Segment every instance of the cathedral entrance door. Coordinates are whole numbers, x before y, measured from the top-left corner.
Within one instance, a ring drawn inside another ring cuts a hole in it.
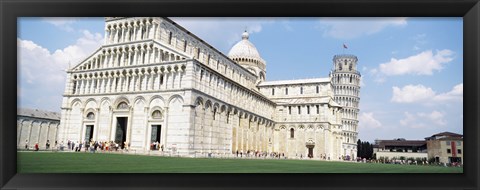
[[[313,151],[314,145],[307,145],[308,151],[308,156],[309,158],[313,158],[313,154],[314,156]]]
[[[90,142],[90,141],[93,137],[94,125],[87,125],[86,128],[84,141],[87,143]]]
[[[127,117],[117,117],[117,123],[115,137],[115,143],[117,143],[123,150],[124,146],[124,142],[126,141],[127,125],[128,119]]]
[[[152,125],[151,128],[152,126],[151,135],[151,143],[158,142],[160,143],[161,141],[160,142],[161,130],[161,125]]]

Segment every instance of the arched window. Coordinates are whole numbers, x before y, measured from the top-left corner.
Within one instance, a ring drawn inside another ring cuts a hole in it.
[[[121,102],[117,107],[117,109],[128,109],[128,104],[125,102]]]
[[[303,87],[300,87],[300,94],[303,94]]]
[[[95,118],[95,114],[93,112],[89,112],[87,115],[87,119],[92,120],[96,119]]]
[[[155,110],[152,114],[152,118],[155,119],[161,119],[162,117],[161,111],[159,110]]]
[[[290,130],[290,138],[294,138],[294,130],[292,127]]]
[[[285,90],[285,95],[288,95],[288,86]]]

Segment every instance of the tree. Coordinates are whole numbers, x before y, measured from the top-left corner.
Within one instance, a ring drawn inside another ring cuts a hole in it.
[[[359,139],[357,142],[357,156],[361,157],[362,158],[371,159],[373,156],[373,145],[366,141],[363,142]]]

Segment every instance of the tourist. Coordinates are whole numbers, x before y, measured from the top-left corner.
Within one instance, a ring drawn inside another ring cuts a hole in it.
[[[60,145],[60,150],[63,151],[64,149],[64,142],[62,141]]]
[[[36,142],[35,145],[35,151],[38,151],[39,149],[38,142]]]
[[[25,149],[28,150],[28,138],[25,142]]]
[[[47,139],[46,145],[46,149],[47,151],[50,147],[49,139],[48,141]]]
[[[77,140],[77,143],[71,142],[74,144],[72,144],[75,152],[79,151],[79,144]]]

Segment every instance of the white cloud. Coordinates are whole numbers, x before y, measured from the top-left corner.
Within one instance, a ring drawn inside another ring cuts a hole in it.
[[[418,116],[415,115],[408,112],[405,112],[404,114],[405,118],[399,121],[402,126],[406,126],[412,128],[424,128],[428,126],[428,125],[424,124],[426,123],[420,122],[424,120],[420,120],[419,122]]]
[[[59,49],[53,52],[48,51],[48,50],[32,41],[17,39],[18,55],[18,74],[19,82],[17,85],[19,100],[20,107],[31,107],[55,111],[59,111],[61,100],[66,80],[66,74],[65,69],[68,68],[69,63],[76,64],[102,45],[103,41],[102,35],[97,33],[93,34],[88,31],[83,31],[83,36],[77,39],[76,43],[63,49]]]
[[[418,116],[428,119],[435,124],[444,126],[446,123],[445,118],[444,120],[445,114],[443,113],[435,110],[431,112],[433,113],[418,113]]]
[[[359,125],[360,127],[371,128],[379,128],[383,125],[378,120],[374,118],[373,112],[365,112],[361,114],[359,118]]]
[[[443,65],[453,60],[454,52],[447,49],[438,51],[438,49],[435,54],[430,50],[421,52],[421,53],[403,59],[399,59],[391,58],[390,62],[383,63],[379,65],[379,72],[383,74],[388,76],[397,75],[414,74],[419,75],[432,75],[434,71],[439,71],[443,69]]]
[[[444,93],[438,94],[430,88],[422,85],[408,85],[401,88],[396,86],[392,87],[393,93],[391,100],[392,102],[401,103],[420,103],[427,104],[444,103],[450,101],[463,101],[463,82],[453,87],[451,91]]]
[[[261,32],[264,24],[272,23],[276,20],[272,18],[259,18],[253,21],[249,18],[239,18],[217,17],[213,18],[197,17],[174,17],[169,19],[171,19],[208,43],[223,53],[227,54],[231,47],[237,42],[241,40],[241,35],[246,29],[250,34],[250,40],[256,36],[252,34]]]
[[[402,27],[407,25],[407,18],[400,18],[402,17],[394,18],[344,18],[339,17],[335,18],[321,18],[319,24],[319,28],[324,32],[323,35],[329,37],[340,39],[351,39],[363,36],[371,35],[379,32],[388,27]]]
[[[72,24],[76,22],[76,19],[72,18],[64,17],[43,17],[42,20],[55,26],[65,31],[69,32],[73,32],[74,30],[72,26]]]
[[[424,113],[420,112],[415,115],[411,113],[407,112],[404,112],[404,119],[400,119],[400,124],[403,126],[407,126],[413,128],[425,128],[431,126],[445,126],[447,123],[445,119],[445,114],[441,112],[435,110],[430,113]],[[429,125],[425,124],[425,121],[428,121],[433,123]]]
[[[435,92],[430,88],[426,87],[422,85],[407,85],[402,88],[396,87],[397,86],[392,87],[393,91],[393,96],[391,100],[391,101],[399,103],[408,103],[419,102],[427,100],[435,96]]]
[[[443,93],[438,95],[433,98],[434,101],[442,102],[445,101],[458,100],[463,101],[463,83],[456,85],[452,90],[446,93]]]

